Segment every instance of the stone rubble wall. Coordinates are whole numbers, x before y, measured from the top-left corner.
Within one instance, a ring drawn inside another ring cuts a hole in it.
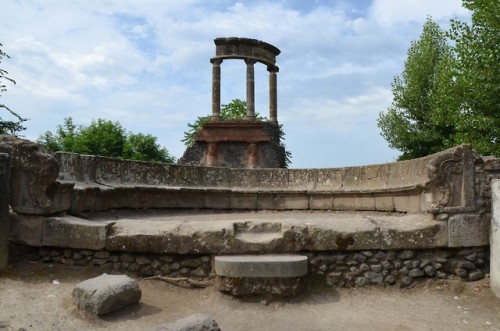
[[[319,278],[329,286],[340,287],[358,287],[370,285],[407,287],[420,280],[457,278],[466,281],[474,281],[483,278],[489,271],[489,250],[487,246],[462,249],[397,250],[335,251],[318,253],[308,252],[302,253],[309,257],[308,274]],[[214,276],[212,255],[179,255],[157,254],[142,254],[49,247],[21,247],[29,260],[44,263],[56,263],[71,266],[95,266],[113,272],[126,273],[139,276],[160,276],[205,278]]]
[[[368,285],[394,285],[400,287],[410,286],[415,280],[432,278],[437,279],[443,279],[457,277],[466,281],[474,281],[483,278],[485,274],[489,272],[489,247],[475,247],[464,249],[414,250],[385,251],[379,250],[373,250],[353,252],[336,252],[328,254],[321,253],[312,255],[309,261],[309,272],[326,277],[327,285],[342,287],[356,287]]]

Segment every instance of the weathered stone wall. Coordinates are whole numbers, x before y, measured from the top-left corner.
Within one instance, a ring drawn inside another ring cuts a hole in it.
[[[59,165],[52,155],[48,154],[44,147],[30,141],[7,135],[0,135],[0,152],[10,155],[10,205],[16,212],[30,214],[52,214],[57,212],[69,210],[71,206],[71,194],[74,183],[66,183],[56,180],[59,175]]]
[[[341,251],[314,253],[302,253],[309,257],[308,275],[318,275],[328,286],[341,287],[357,287],[371,285],[378,285],[402,287],[407,287],[420,280],[429,279],[438,279],[457,278],[467,281],[473,281],[483,278],[485,274],[489,272],[489,251],[487,246],[463,249],[400,250],[370,250],[349,252]],[[141,254],[107,251],[84,250],[52,247],[35,248],[31,247],[21,247],[30,260],[45,263],[58,263],[70,266],[93,266],[118,272],[123,272],[143,276],[150,276],[159,275],[177,277],[212,277],[214,273],[212,265],[213,255],[179,255],[157,254]]]
[[[8,244],[9,240],[9,207],[10,185],[10,160],[9,155],[4,153],[0,153],[0,270],[4,269],[8,266],[9,254]]]

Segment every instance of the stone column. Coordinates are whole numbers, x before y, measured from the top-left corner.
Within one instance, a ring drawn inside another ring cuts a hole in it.
[[[8,247],[9,229],[9,217],[10,175],[10,160],[9,155],[4,153],[0,153],[0,270],[4,269],[8,267],[9,255]]]
[[[207,153],[206,166],[210,167],[214,167],[217,166],[218,162],[218,144],[214,142],[209,142],[211,143],[208,143]]]
[[[245,59],[246,65],[247,65],[246,76],[247,82],[246,91],[247,97],[246,95],[247,109],[247,120],[255,120],[255,92],[254,69],[254,65],[256,61],[249,59]]]
[[[220,121],[220,97],[221,75],[221,71],[220,64],[222,63],[222,59],[213,58],[209,61],[213,64],[212,73],[212,116],[211,121]]]
[[[279,68],[276,66],[268,66],[269,76],[269,121],[273,123],[277,123],[278,122],[277,115],[277,72],[279,72]]]
[[[492,292],[498,297],[500,298],[500,179],[493,179],[491,182],[491,194],[492,214],[490,234],[490,283]]]
[[[250,143],[248,146],[248,167],[250,168],[254,168],[257,166],[258,162],[258,145],[255,143]]]

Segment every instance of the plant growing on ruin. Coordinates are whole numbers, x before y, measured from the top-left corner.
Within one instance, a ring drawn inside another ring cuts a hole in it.
[[[4,104],[0,103],[0,110],[5,110],[8,114],[8,116],[14,117],[16,120],[5,120],[3,115],[0,114],[0,134],[4,134],[6,133],[14,135],[17,133],[26,129],[22,124],[24,122],[28,119],[23,118]],[[16,85],[16,81],[8,76],[9,73],[5,69],[0,68],[0,93],[7,91],[5,84],[8,82]],[[4,57],[5,58],[10,58],[10,56],[4,52],[1,48],[4,46],[0,43],[0,65]]]
[[[166,149],[157,144],[157,138],[151,135],[147,134],[127,132],[119,122],[114,122],[102,119],[93,120],[89,126],[76,126],[73,122],[72,117],[64,118],[64,124],[58,126],[55,134],[48,131],[37,140],[53,151],[63,151],[84,154],[114,157],[126,159],[148,161],[171,163],[175,162],[175,158]]]

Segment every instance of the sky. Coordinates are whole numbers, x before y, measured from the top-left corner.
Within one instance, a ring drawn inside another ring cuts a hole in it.
[[[419,39],[425,19],[430,16],[444,29],[448,29],[450,19],[470,20],[470,12],[463,8],[460,0],[301,0],[253,1],[213,0],[0,0],[0,42],[11,59],[3,59],[1,65],[17,83],[7,85],[8,91],[1,94],[1,102],[27,119],[27,130],[20,133],[26,138],[35,140],[46,131],[55,131],[65,117],[72,117],[76,124],[86,125],[98,118],[119,122],[128,132],[151,134],[178,159],[184,153],[183,134],[197,117],[211,114],[211,92],[212,66],[209,59],[215,55],[214,39],[220,37],[241,37],[259,39],[275,46],[282,51],[277,58],[278,72],[278,120],[284,126],[287,149],[293,153],[291,168],[323,168],[365,165],[395,161],[400,152],[390,149],[377,126],[378,113],[390,107],[392,100],[391,84],[395,76],[401,74],[411,41]],[[240,60],[225,60],[221,66],[221,103],[226,104],[237,98],[246,100],[245,62]],[[257,63],[255,67],[255,110],[266,117],[269,111],[268,73],[264,65]]]

